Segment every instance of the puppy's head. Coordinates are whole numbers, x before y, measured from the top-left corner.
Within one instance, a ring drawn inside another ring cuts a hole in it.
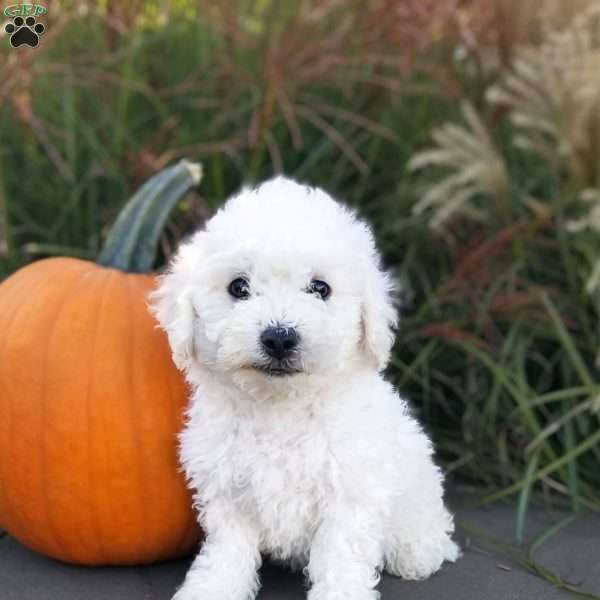
[[[207,223],[206,228],[182,246],[152,299],[154,311],[163,329],[167,332],[176,364],[188,372],[196,365],[240,379],[274,383],[314,375],[326,375],[366,364],[379,370],[385,368],[393,341],[396,315],[390,299],[390,281],[379,265],[379,259],[371,231],[348,210],[334,201],[323,191],[302,186],[284,178],[277,178],[253,190],[245,190],[231,200]]]

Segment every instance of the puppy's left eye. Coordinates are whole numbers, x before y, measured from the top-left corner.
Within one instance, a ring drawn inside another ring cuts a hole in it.
[[[234,298],[244,300],[250,297],[250,285],[248,281],[245,277],[240,277],[235,279],[229,284],[228,289],[229,294]]]
[[[306,292],[318,295],[322,300],[326,300],[331,294],[331,289],[329,285],[325,282],[317,279],[313,279],[308,286]]]

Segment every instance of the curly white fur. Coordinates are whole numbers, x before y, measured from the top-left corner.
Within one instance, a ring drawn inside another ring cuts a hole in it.
[[[460,551],[451,538],[453,520],[443,503],[442,475],[432,460],[432,446],[405,403],[379,374],[389,361],[396,315],[390,298],[391,282],[381,268],[370,228],[325,193],[280,177],[232,198],[189,242],[183,245],[153,298],[153,308],[170,341],[175,361],[186,374],[192,390],[185,429],[180,436],[180,457],[191,486],[206,538],[175,600],[252,600],[260,587],[257,572],[263,554],[305,570],[311,584],[309,600],[375,600],[380,569],[410,579],[423,579],[439,569],[444,560],[455,561]],[[295,328],[300,337],[299,372],[278,378],[255,368],[265,357],[258,338],[263,330],[274,322]],[[241,275],[250,283],[250,298],[237,301],[228,294],[228,283]],[[327,282],[333,291],[326,301],[305,290],[314,277]]]

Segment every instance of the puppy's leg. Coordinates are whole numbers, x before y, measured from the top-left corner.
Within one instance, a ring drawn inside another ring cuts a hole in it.
[[[400,502],[394,519],[387,531],[384,550],[385,556],[385,569],[391,574],[407,579],[425,579],[441,568],[443,561],[454,562],[460,557],[460,548],[450,537],[454,527],[452,517],[439,498],[423,498],[419,506],[406,501]]]
[[[229,504],[214,503],[204,508],[201,524],[206,536],[200,551],[191,566],[181,587],[172,600],[253,600],[259,588],[259,581],[257,571],[261,563],[259,548],[259,536],[257,531],[243,514]]]
[[[307,569],[312,586],[308,594],[308,600],[377,600],[381,596],[374,589],[379,580],[379,570],[382,564],[382,527],[376,514],[369,512],[367,507],[345,507],[339,506],[329,511],[316,533],[311,546],[309,563]]]
[[[419,481],[414,481],[394,503],[390,522],[386,528],[384,544],[385,568],[389,573],[408,579],[425,579],[438,570],[444,561],[454,562],[460,555],[460,550],[451,537],[454,530],[453,518],[444,503],[441,474],[428,455],[413,454],[410,459],[419,475]]]

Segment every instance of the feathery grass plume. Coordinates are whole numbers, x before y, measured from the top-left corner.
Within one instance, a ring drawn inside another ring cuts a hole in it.
[[[432,210],[430,225],[435,228],[440,228],[452,217],[458,214],[477,219],[483,219],[486,213],[478,209],[475,202],[481,196],[494,199],[499,203],[505,202],[509,184],[505,163],[482,120],[470,104],[464,103],[461,108],[467,126],[448,123],[434,131],[433,137],[436,147],[416,154],[409,163],[409,169],[413,171],[432,166],[447,168],[450,172],[447,176],[431,186],[413,208],[415,215]]]
[[[586,215],[578,219],[568,222],[567,229],[572,232],[580,232],[589,229],[600,233],[600,189],[585,189],[580,195],[581,201],[591,206],[590,207]]]
[[[519,132],[514,139],[515,146],[538,153],[571,178],[580,187],[597,186],[600,182],[600,172],[597,160],[597,151],[600,146],[600,3],[596,0],[585,10],[577,15],[564,30],[548,30],[540,46],[529,46],[518,50],[512,67],[497,85],[490,89],[487,98],[493,104],[507,106],[511,111],[511,120]]]
[[[531,2],[520,0],[495,0],[492,2],[496,12],[495,24],[498,40],[499,52],[504,64],[510,63],[516,50],[525,45],[536,45],[542,42],[546,32],[550,30],[557,31],[563,29],[571,23],[574,17],[596,4],[599,0],[545,0],[541,2]]]

